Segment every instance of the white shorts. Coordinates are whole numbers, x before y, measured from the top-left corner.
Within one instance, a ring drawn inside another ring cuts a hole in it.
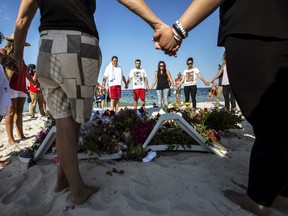
[[[27,98],[27,94],[21,91],[18,91],[11,89],[10,90],[11,99],[22,97],[23,98]]]

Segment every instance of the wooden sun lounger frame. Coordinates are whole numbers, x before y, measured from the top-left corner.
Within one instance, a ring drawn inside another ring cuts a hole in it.
[[[183,118],[177,114],[173,113],[166,113],[161,115],[153,129],[142,146],[145,150],[149,149],[157,151],[164,151],[167,149],[167,145],[162,145],[148,146],[149,142],[152,140],[156,133],[159,129],[164,121],[173,120],[200,145],[196,145],[192,144],[192,149],[184,149],[182,150],[190,151],[205,152],[212,153],[216,154],[221,157],[225,157],[226,152],[221,151],[216,148],[205,143],[205,139],[187,122]],[[53,126],[50,130],[37,151],[34,156],[34,161],[36,161],[43,157],[56,138],[56,126]],[[107,159],[115,159],[119,158],[119,154],[114,154],[109,157],[104,157]],[[83,155],[77,158],[81,159],[85,159]],[[96,158],[94,157],[86,157],[89,158]],[[174,145],[179,145],[178,143]],[[225,147],[220,146],[223,148]],[[48,158],[51,159],[53,158]]]

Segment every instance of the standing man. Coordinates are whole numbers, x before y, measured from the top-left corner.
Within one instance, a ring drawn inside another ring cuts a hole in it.
[[[125,77],[124,77],[122,69],[118,64],[118,58],[117,56],[113,56],[111,59],[111,61],[105,70],[104,75],[102,86],[105,86],[106,84],[106,80],[108,79],[109,90],[110,100],[111,98],[110,106],[113,111],[117,112],[119,108],[119,101],[121,97],[122,85],[122,81],[123,81],[125,85],[125,89],[127,89],[128,88]]]
[[[176,97],[176,102],[179,107],[181,104],[181,84],[180,84],[182,80],[182,76],[181,72],[179,72],[176,79],[175,78],[176,91],[175,89]]]
[[[42,91],[40,87],[40,84],[37,78],[36,71],[36,65],[34,64],[30,64],[28,68],[28,73],[29,71],[30,76],[34,81],[37,85],[37,89],[35,86],[32,82],[29,82],[31,102],[29,106],[29,113],[31,118],[35,118],[35,116],[36,106],[38,102],[38,105],[41,116],[46,116],[46,114],[44,110],[44,99]]]
[[[86,185],[81,177],[77,155],[79,136],[81,123],[87,122],[90,118],[93,104],[93,100],[94,86],[97,81],[102,59],[101,52],[99,45],[99,38],[94,19],[94,13],[96,10],[96,1],[48,0],[22,0],[15,25],[14,36],[14,51],[13,56],[17,62],[18,69],[22,72],[23,62],[23,54],[25,42],[30,25],[38,9],[40,10],[40,24],[39,28],[40,34],[39,49],[37,61],[37,77],[43,89],[43,93],[49,110],[56,122],[56,147],[60,162],[58,167],[56,184],[54,190],[55,192],[59,192],[69,187],[72,195],[71,197],[74,204],[83,204],[90,196],[98,191],[100,187],[91,187]]]
[[[216,99],[215,108],[219,108],[220,104],[220,102],[223,91],[222,81],[223,77],[223,73],[221,73],[221,74],[218,78],[218,84],[216,92]],[[222,65],[219,65],[219,69],[218,72],[222,67]]]
[[[141,107],[145,108],[145,97],[146,91],[149,88],[147,76],[145,69],[141,68],[141,61],[140,59],[136,59],[135,62],[135,68],[131,69],[128,79],[127,83],[127,87],[132,79],[133,79],[133,93],[134,105],[134,109],[137,109],[138,104],[138,100],[140,97],[141,103]],[[146,89],[145,87],[146,84]]]
[[[60,160],[60,164],[58,168],[55,192],[59,192],[65,188],[69,187],[71,191],[73,204],[83,204],[91,195],[99,190],[99,188],[88,187],[84,182],[80,174],[79,166],[77,156],[77,146],[79,138],[81,123],[88,121],[90,118],[93,105],[93,96],[95,83],[97,82],[99,70],[102,62],[102,57],[99,45],[99,37],[95,22],[94,15],[96,8],[96,0],[51,0],[47,1],[43,0],[22,0],[15,25],[14,31],[15,37],[15,43],[13,56],[17,63],[18,71],[22,71],[23,64],[23,54],[26,38],[32,21],[38,9],[40,10],[40,24],[39,28],[40,34],[39,48],[37,65],[38,79],[45,91],[43,91],[46,102],[50,112],[56,120],[56,147]],[[117,0],[122,4],[142,18],[156,31],[168,26],[157,17],[150,9],[144,1],[140,0]]]

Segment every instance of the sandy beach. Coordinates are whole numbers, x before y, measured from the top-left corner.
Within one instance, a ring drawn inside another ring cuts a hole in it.
[[[212,153],[186,152],[157,152],[157,156],[151,161],[147,163],[121,160],[100,160],[96,159],[80,160],[80,170],[85,182],[90,186],[100,186],[100,191],[90,197],[88,201],[82,205],[72,205],[69,190],[53,193],[57,167],[52,160],[38,160],[37,164],[27,170],[27,165],[19,160],[18,155],[21,150],[32,145],[35,136],[45,124],[42,117],[32,120],[25,112],[24,123],[24,134],[29,138],[25,140],[18,140],[19,144],[11,146],[7,143],[7,137],[5,129],[4,120],[0,123],[0,150],[1,160],[10,160],[9,164],[0,170],[0,200],[1,216],[17,216],[26,215],[33,216],[42,215],[53,216],[57,215],[118,216],[207,216],[229,215],[238,216],[253,215],[227,199],[223,194],[223,190],[230,189],[244,192],[247,185],[250,152],[254,141],[254,135],[250,125],[245,119],[242,124],[243,130],[234,129],[227,135],[221,139],[221,144],[229,150],[230,157],[222,158]],[[272,208],[272,215],[279,216],[288,215],[288,211],[282,212]],[[198,108],[211,107],[211,103],[197,103]]]

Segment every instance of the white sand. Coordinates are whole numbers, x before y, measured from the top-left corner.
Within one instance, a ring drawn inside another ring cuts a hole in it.
[[[92,196],[84,205],[72,205],[70,191],[64,191],[57,193],[53,193],[57,167],[50,160],[39,160],[35,166],[27,170],[25,164],[19,161],[17,155],[21,149],[31,145],[33,138],[23,141],[15,146],[9,146],[3,120],[0,124],[0,144],[4,145],[0,151],[1,159],[8,159],[12,162],[0,171],[0,216],[42,215],[53,216],[57,215],[118,216],[185,216],[252,215],[227,199],[221,191],[227,189],[233,189],[241,192],[245,192],[240,186],[247,186],[249,158],[252,145],[254,141],[254,136],[250,125],[245,120],[243,124],[244,130],[231,130],[231,134],[221,140],[221,144],[231,150],[231,158],[221,158],[216,155],[208,153],[182,152],[172,153],[156,153],[159,155],[153,161],[146,163],[127,161],[101,161],[96,159],[80,161],[80,169],[85,182],[89,185],[100,186],[100,191]],[[25,136],[35,136],[43,125],[43,121],[39,118],[32,120],[27,115],[24,119]],[[112,176],[106,174],[107,170],[111,172],[113,168],[124,171],[123,175],[112,172]],[[209,103],[199,103],[197,107],[210,107]],[[284,213],[273,210],[272,215],[288,215]]]

